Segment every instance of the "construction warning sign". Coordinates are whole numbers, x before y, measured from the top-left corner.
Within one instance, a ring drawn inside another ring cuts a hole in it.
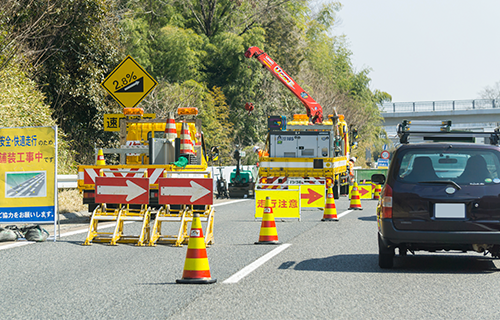
[[[301,208],[324,208],[325,204],[325,194],[326,188],[324,184],[320,185],[300,185],[300,190]]]
[[[41,222],[56,221],[55,211],[57,196],[56,172],[57,164],[57,127],[24,127],[22,128],[0,128],[0,223],[23,222]]]
[[[127,56],[106,78],[100,85],[118,102],[125,108],[130,108],[134,107],[148,95],[158,83],[131,57]]]
[[[300,201],[299,197],[300,195],[298,187],[297,189],[260,189],[262,190],[257,189],[255,193],[255,203],[256,205],[255,218],[262,218],[266,197],[270,197],[271,203],[271,207],[273,210],[273,214],[275,218],[293,218],[300,219]]]
[[[358,184],[358,190],[360,198],[361,199],[372,199],[372,184]],[[349,195],[351,195],[353,186],[349,186]]]
[[[120,119],[125,118],[125,114],[104,114],[104,131],[120,131],[120,129],[119,125]],[[144,119],[155,119],[157,114],[151,113],[148,114],[144,114],[143,116],[128,116],[128,119],[132,120],[137,119],[137,120]],[[128,123],[127,128],[129,125]]]

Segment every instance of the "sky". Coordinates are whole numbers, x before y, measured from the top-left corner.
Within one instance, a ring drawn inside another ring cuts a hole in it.
[[[346,34],[349,49],[353,52],[351,59],[355,70],[359,71],[365,68],[371,69],[369,76],[372,80],[370,86],[372,90],[377,89],[391,94],[394,102],[460,100],[479,99],[483,90],[487,87],[493,87],[500,79],[500,0],[339,0],[343,6],[337,17],[341,23],[332,29],[333,35]]]

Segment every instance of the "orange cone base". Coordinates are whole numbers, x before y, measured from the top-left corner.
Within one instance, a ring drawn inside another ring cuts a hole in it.
[[[181,284],[211,284],[216,282],[217,280],[218,279],[206,278],[195,278],[191,279],[188,278],[184,279],[178,279],[177,278],[176,283]]]
[[[278,245],[282,243],[278,241],[259,241],[254,243],[255,244],[261,244],[274,245]]]

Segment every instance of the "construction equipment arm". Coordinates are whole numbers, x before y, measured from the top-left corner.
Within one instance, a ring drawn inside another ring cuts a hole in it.
[[[321,106],[306,92],[278,65],[264,52],[257,47],[250,47],[245,53],[245,57],[248,58],[254,57],[278,79],[301,101],[306,108],[308,116],[312,123],[322,123],[323,119],[323,111]]]

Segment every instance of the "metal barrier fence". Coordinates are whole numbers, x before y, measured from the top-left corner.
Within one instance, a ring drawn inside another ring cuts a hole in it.
[[[462,100],[454,101],[456,100],[444,101],[432,101],[410,102],[384,103],[381,107],[381,111],[386,113],[407,112],[418,112],[441,111],[467,110],[482,109],[490,109],[499,107],[499,101],[494,99],[478,99],[474,100]]]

